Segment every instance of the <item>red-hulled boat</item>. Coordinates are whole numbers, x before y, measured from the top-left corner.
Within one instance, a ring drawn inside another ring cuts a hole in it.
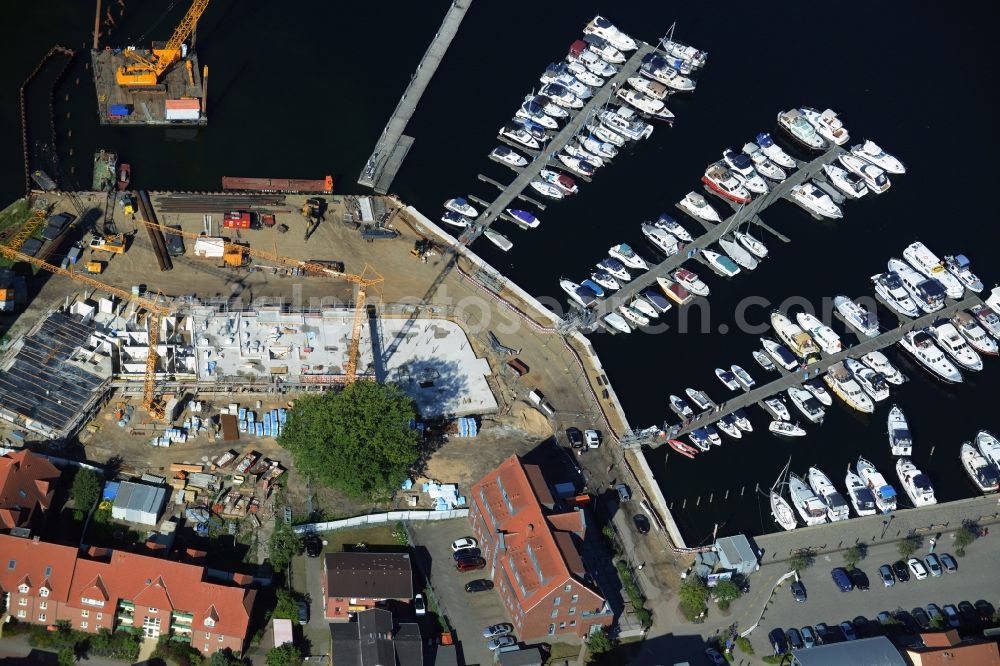
[[[676,439],[668,439],[668,445],[674,450],[682,455],[686,456],[693,459],[698,452],[696,448]]]
[[[707,168],[702,178],[702,182],[722,197],[739,204],[749,203],[751,199],[750,193],[727,167],[716,162]]]
[[[125,191],[129,187],[131,176],[131,166],[127,163],[123,163],[119,165],[117,181],[117,189],[120,191]]]

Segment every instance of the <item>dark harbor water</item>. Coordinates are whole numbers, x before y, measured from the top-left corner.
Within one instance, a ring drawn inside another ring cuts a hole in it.
[[[477,172],[508,182],[512,174],[485,158],[500,128],[549,62],[560,58],[586,22],[600,11],[636,37],[652,41],[678,20],[678,38],[711,52],[694,95],[669,101],[677,125],[626,151],[572,199],[549,207],[532,233],[497,224],[516,244],[507,255],[481,240],[474,249],[532,293],[562,299],[558,277],[583,278],[612,244],[625,241],[650,256],[638,224],[667,211],[688,191],[697,188],[704,165],[774,126],[776,112],[798,105],[837,109],[855,139],[872,138],[904,160],[910,172],[894,179],[889,193],[847,204],[844,220],[821,224],[787,202],[776,203],[762,217],[793,241],[786,245],[765,234],[772,255],[754,272],[722,281],[697,262],[690,264],[711,286],[706,329],[678,333],[676,309],[665,317],[673,329],[657,335],[593,336],[594,344],[634,427],[673,421],[666,396],[692,385],[721,400],[728,391],[714,378],[713,368],[739,362],[760,380],[765,377],[750,357],[761,333],[740,332],[736,314],[752,296],[759,303],[745,311],[749,323],[766,324],[770,308],[807,303],[821,313],[824,296],[872,294],[869,278],[916,238],[941,255],[965,251],[989,286],[998,279],[996,223],[987,194],[998,175],[994,66],[1000,59],[989,21],[955,3],[866,4],[840,7],[835,21],[819,6],[802,4],[762,13],[760,5],[727,3],[723,11],[703,4],[548,2],[520,5],[480,0],[474,4],[407,129],[417,140],[395,181],[393,191],[434,219],[446,197],[470,194],[492,199],[497,190],[476,180]],[[99,146],[112,149],[133,166],[133,185],[151,189],[218,190],[222,175],[317,178],[332,172],[341,192],[351,192],[361,167],[447,7],[447,3],[277,3],[213,1],[199,28],[198,55],[209,68],[209,128],[201,131],[99,128],[93,88],[80,57],[56,95],[58,154],[81,184],[88,182],[91,156]],[[706,541],[717,523],[720,534],[772,530],[766,502],[753,489],[770,485],[789,457],[799,474],[816,463],[840,486],[846,467],[864,453],[895,483],[884,418],[894,401],[905,409],[916,437],[914,462],[930,475],[941,501],[967,497],[974,492],[958,461],[958,446],[982,428],[1000,431],[997,402],[1000,361],[988,358],[985,371],[950,389],[928,377],[893,348],[887,354],[911,379],[870,417],[859,416],[836,401],[822,427],[806,425],[810,435],[792,442],[768,436],[763,411],[750,409],[756,432],[691,461],[660,449],[648,455],[668,499],[683,530],[690,545]],[[5,133],[1,137],[0,192],[5,200],[21,195],[23,177],[16,100],[21,81],[53,43],[89,48],[92,3],[53,2],[23,6],[22,26],[2,42]],[[166,38],[187,5],[180,1],[170,10],[133,2],[111,37],[114,45]],[[29,93],[33,159],[42,167],[47,159],[44,75]]]

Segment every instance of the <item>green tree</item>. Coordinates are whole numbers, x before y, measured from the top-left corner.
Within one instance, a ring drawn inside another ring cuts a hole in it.
[[[863,557],[861,550],[857,546],[853,546],[843,551],[843,559],[845,564],[849,569],[854,568]]]
[[[207,666],[242,666],[246,663],[234,655],[231,650],[227,648],[226,650],[219,650],[213,654],[207,663]]]
[[[735,641],[736,647],[744,653],[748,655],[753,655],[754,651],[752,645],[750,641],[747,637],[742,636],[738,636]]]
[[[678,592],[680,600],[680,606],[682,611],[686,618],[693,621],[706,609],[706,602],[709,596],[709,590],[698,576],[689,576],[681,585]]]
[[[76,657],[74,649],[71,647],[65,647],[58,652],[57,659],[58,666],[75,666],[76,662]]]
[[[95,472],[85,468],[81,468],[76,472],[70,492],[70,496],[76,508],[86,513],[97,501],[100,498],[102,487],[100,480]]]
[[[279,587],[276,594],[276,602],[272,617],[280,619],[298,620],[298,611],[296,601],[291,594],[286,589]]]
[[[590,634],[586,641],[588,652],[595,656],[603,654],[613,649],[614,643],[605,630],[603,628]]]
[[[939,615],[936,615],[930,618],[929,625],[931,629],[937,631],[942,630],[946,628],[946,623],[943,616]]]
[[[717,601],[719,608],[723,610],[728,609],[731,603],[740,597],[742,593],[739,587],[730,580],[720,581],[713,589],[713,595]]]
[[[293,453],[297,468],[311,478],[352,497],[378,499],[386,497],[404,481],[411,466],[419,457],[419,434],[409,426],[416,413],[414,401],[395,385],[359,380],[346,386],[343,390],[299,398],[277,442]]]
[[[914,536],[910,536],[898,542],[897,548],[900,555],[904,560],[910,557],[919,549],[921,541],[920,541],[919,537]]]
[[[392,537],[396,544],[403,546],[409,545],[409,538],[405,526],[402,522],[397,522],[392,533]]]
[[[965,549],[975,541],[976,535],[968,526],[964,525],[954,532],[954,542],[956,554],[961,557],[965,556]]]
[[[811,566],[815,560],[815,555],[811,549],[803,549],[798,551],[797,551],[790,557],[788,561],[790,569],[796,571],[801,571]]]
[[[266,662],[267,666],[300,666],[303,662],[303,657],[299,648],[291,643],[286,643],[278,647],[272,648],[266,655]]]
[[[301,537],[287,524],[282,520],[276,518],[274,530],[269,543],[269,560],[276,571],[285,571],[290,563],[292,558],[302,553],[304,548]]]

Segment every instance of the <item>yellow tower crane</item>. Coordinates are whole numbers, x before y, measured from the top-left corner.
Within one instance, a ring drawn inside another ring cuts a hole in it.
[[[310,273],[350,282],[358,285],[348,358],[345,367],[345,382],[351,383],[357,380],[357,366],[359,354],[361,330],[364,322],[366,295],[366,289],[383,283],[385,279],[370,266],[366,264],[360,275],[347,273],[335,270],[321,263],[299,260],[223,239],[225,253],[243,253],[261,259],[278,263]],[[165,234],[175,234],[195,240],[206,236],[169,227],[149,221],[139,216],[138,221],[147,226],[159,230]]]
[[[194,0],[191,6],[176,28],[172,36],[162,48],[152,47],[152,59],[147,59],[133,50],[125,50],[125,56],[133,60],[135,64],[123,65],[116,72],[116,81],[119,86],[155,86],[167,69],[181,58],[181,45],[191,34],[200,18],[209,4],[209,0]]]

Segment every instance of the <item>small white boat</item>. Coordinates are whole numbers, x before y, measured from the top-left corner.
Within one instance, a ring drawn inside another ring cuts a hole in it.
[[[738,153],[730,149],[723,150],[723,162],[742,183],[747,190],[753,194],[765,194],[769,189],[766,182],[757,172],[749,156],[741,152]]]
[[[587,308],[594,304],[597,299],[596,294],[588,288],[573,282],[562,277],[559,281],[560,286],[571,299],[582,307]]]
[[[605,315],[602,319],[609,327],[621,333],[629,334],[632,330],[625,318],[617,313],[613,312]]]
[[[490,155],[505,164],[516,167],[522,167],[527,165],[528,160],[507,146],[498,146],[491,151]]]
[[[905,492],[915,507],[934,505],[937,501],[933,488],[927,475],[917,468],[910,459],[905,457],[897,459],[896,466],[897,475]]]
[[[818,151],[827,149],[827,142],[815,129],[798,109],[792,109],[788,111],[779,112],[777,116],[777,125],[786,132],[788,136],[807,149]]]
[[[543,95],[549,99],[554,103],[568,109],[578,109],[582,108],[584,104],[582,100],[566,88],[556,83],[548,83],[540,89],[539,94]]]
[[[635,90],[655,99],[664,100],[668,95],[669,91],[666,85],[660,82],[641,76],[627,78],[627,83]]]
[[[772,489],[770,493],[770,500],[772,515],[777,523],[786,531],[791,531],[797,527],[797,521],[790,505],[778,492]]]
[[[506,236],[499,232],[487,228],[483,232],[485,237],[498,248],[505,252],[509,251],[513,246],[513,244]]]
[[[901,385],[906,379],[899,370],[890,362],[883,352],[877,350],[867,353],[860,359],[865,365],[883,376],[888,383],[894,385]]]
[[[863,197],[868,193],[868,189],[863,178],[836,165],[830,164],[823,167],[824,172],[831,184],[848,197],[856,199]]]
[[[903,256],[915,269],[926,277],[935,279],[943,285],[949,298],[958,299],[963,296],[965,287],[962,281],[957,277],[947,270],[943,262],[920,241],[915,241],[904,249]]]
[[[889,412],[887,419],[887,425],[891,454],[895,456],[908,456],[912,455],[912,436],[907,421],[903,412],[897,405],[893,405]]]
[[[959,332],[968,342],[971,347],[981,354],[994,355],[998,355],[998,347],[997,342],[992,339],[972,315],[964,311],[958,311],[951,317],[951,322]]]
[[[878,471],[872,463],[862,457],[858,459],[856,467],[858,474],[873,494],[875,498],[876,507],[884,514],[895,510],[897,506],[897,495],[895,490]]]
[[[745,249],[759,259],[767,258],[768,253],[768,249],[764,243],[746,232],[734,231],[733,235]]]
[[[654,114],[661,112],[665,107],[665,103],[661,100],[657,99],[638,91],[627,88],[619,88],[616,92],[616,96],[634,108],[643,113]]]
[[[741,431],[749,433],[749,432],[753,432],[752,424],[743,409],[736,409],[732,414],[735,420],[736,425]]]
[[[499,135],[507,138],[525,147],[538,150],[540,146],[539,141],[526,131],[523,127],[512,125],[505,125],[499,131]]]
[[[676,254],[679,250],[678,240],[672,235],[665,230],[652,224],[645,222],[641,224],[641,231],[647,239],[668,256]]]
[[[620,107],[614,110],[609,109],[597,114],[600,122],[622,136],[631,140],[647,139],[653,132],[654,128],[637,116],[635,111],[627,107]]]
[[[797,165],[796,161],[778,145],[774,141],[769,132],[759,133],[756,137],[756,144],[760,149],[763,154],[777,165],[786,169],[795,169]]]
[[[760,341],[765,350],[776,363],[787,370],[792,371],[796,370],[799,366],[800,362],[796,356],[785,346],[769,338],[761,337]]]
[[[681,284],[667,278],[659,277],[655,280],[665,296],[669,298],[679,305],[683,305],[693,299],[694,296]]]
[[[536,228],[540,225],[540,220],[533,214],[528,211],[520,209],[506,208],[505,213],[520,226],[531,229]]]
[[[865,182],[867,187],[874,193],[882,193],[888,190],[891,186],[891,182],[883,169],[855,155],[849,153],[845,153],[838,156],[838,160],[845,169],[861,177]]]
[[[863,413],[872,413],[874,409],[874,404],[869,395],[865,392],[852,375],[845,367],[843,363],[835,363],[829,367],[824,379],[831,390],[849,406]]]
[[[897,343],[930,372],[946,382],[953,383],[961,383],[963,379],[962,374],[935,343],[930,334],[925,331],[910,331]]]
[[[557,156],[560,162],[569,170],[579,175],[586,176],[592,176],[596,167],[589,162],[579,157],[570,155],[565,152],[560,152]]]
[[[696,218],[712,223],[721,223],[721,218],[719,214],[707,201],[703,195],[692,191],[687,194],[678,204],[681,208]]]
[[[827,508],[827,518],[832,522],[849,519],[850,515],[850,509],[847,502],[835,487],[830,478],[817,467],[809,467],[807,478],[811,488],[823,501]]]
[[[824,407],[828,407],[832,406],[832,398],[830,394],[823,385],[821,381],[818,378],[807,381],[802,386],[811,393]]]
[[[690,63],[692,67],[696,69],[704,66],[707,61],[708,53],[692,46],[681,43],[670,38],[665,38],[660,40],[660,47],[666,54]]]
[[[446,208],[468,218],[473,219],[479,215],[477,209],[472,206],[463,198],[454,198],[447,200],[444,204],[445,208]]]
[[[610,274],[615,278],[625,283],[631,281],[631,276],[623,263],[618,259],[613,257],[609,257],[597,263],[597,268],[605,271]]]
[[[702,411],[712,408],[715,404],[710,399],[705,392],[688,387],[685,392],[691,402]]]
[[[716,425],[721,432],[734,439],[742,439],[742,433],[735,423],[731,415],[727,415],[720,418]]]
[[[637,310],[627,305],[620,305],[617,309],[624,318],[631,324],[637,327],[649,325],[650,321],[646,316]]]
[[[709,264],[725,276],[731,277],[741,273],[740,269],[729,257],[721,255],[713,251],[704,249],[700,251],[702,255]]]
[[[547,169],[542,169],[539,173],[540,178],[547,183],[557,188],[564,195],[570,195],[578,193],[578,187],[574,180],[568,175],[555,171]]]
[[[710,289],[694,272],[684,268],[679,268],[672,275],[673,278],[691,293],[698,296],[706,297],[710,295]]]
[[[866,365],[854,359],[848,358],[843,361],[845,368],[852,374],[854,378],[864,391],[876,402],[880,402],[887,399],[890,395],[888,384],[881,375]]]
[[[612,159],[617,156],[618,151],[614,144],[604,141],[598,141],[595,137],[578,135],[577,140],[580,146],[586,151],[592,155],[608,160]]]
[[[902,174],[906,172],[905,166],[894,156],[884,151],[879,145],[872,141],[866,140],[863,144],[856,145],[851,147],[851,153],[868,161],[878,166],[887,172],[893,174]]]
[[[736,391],[742,387],[732,372],[721,368],[715,368],[715,374],[720,381],[731,391]]]
[[[919,308],[928,314],[940,310],[944,307],[947,294],[943,285],[935,279],[927,277],[914,269],[907,263],[895,258],[890,258],[888,262],[889,271],[898,276],[900,284]]]
[[[997,467],[989,461],[969,442],[964,442],[960,450],[960,458],[963,466],[972,481],[980,492],[988,493],[997,491],[999,481]]]
[[[584,84],[593,88],[598,88],[603,86],[606,81],[604,77],[594,73],[587,65],[580,61],[573,58],[567,58],[566,62],[568,71],[572,73],[575,79]],[[595,58],[602,65],[606,64],[598,58]]]
[[[542,81],[543,84],[550,83],[554,83],[561,86],[582,100],[590,99],[593,95],[593,89],[587,84],[577,78],[567,67],[565,71],[561,73],[556,77],[546,81]],[[545,106],[546,113],[550,113],[555,117],[565,118],[567,113],[564,107],[559,107],[553,103]],[[554,110],[553,106],[562,109],[562,113]]]
[[[636,253],[626,242],[610,247],[609,252],[610,256],[619,260],[628,267],[644,270],[648,270],[648,263]]]
[[[920,316],[920,309],[904,285],[898,273],[890,270],[884,273],[875,274],[871,278],[877,294],[881,297],[885,304],[898,313],[907,317],[914,318]]]
[[[824,324],[816,317],[810,313],[802,311],[796,314],[796,321],[803,330],[809,333],[823,351],[828,354],[834,354],[842,351],[842,343],[838,334],[830,327]]]
[[[827,522],[827,507],[820,498],[816,496],[806,483],[794,474],[790,474],[788,483],[792,503],[807,526],[814,526]]]
[[[829,195],[810,181],[792,187],[789,194],[791,198],[816,215],[832,219],[842,218],[843,214],[841,208],[833,202]]]
[[[682,418],[689,418],[694,415],[694,411],[690,404],[684,399],[678,396],[672,394],[668,396],[669,403],[672,409]]]
[[[830,109],[827,109],[822,112],[809,107],[800,107],[799,111],[803,114],[806,119],[823,138],[831,143],[838,145],[844,145],[849,139],[849,134],[836,113]]]
[[[794,386],[787,389],[787,393],[794,406],[810,421],[814,423],[821,423],[825,416],[825,410],[816,398],[807,390]]]
[[[562,200],[566,195],[560,188],[553,184],[540,179],[533,179],[529,184],[535,191],[544,196],[556,200]]]
[[[646,316],[649,320],[660,317],[658,311],[647,301],[641,298],[634,298],[628,306]]]
[[[834,300],[834,304],[838,311],[849,325],[864,336],[871,338],[879,336],[879,329],[877,317],[874,311],[870,311],[846,296],[837,295]]]
[[[659,85],[663,85],[679,92],[692,92],[695,88],[695,82],[688,77],[683,75],[664,58],[659,53],[651,53],[643,57],[639,70],[641,76],[652,80]]]
[[[617,279],[610,273],[601,269],[591,272],[591,279],[605,289],[615,291],[619,290],[621,286]]]
[[[609,143],[618,148],[623,147],[626,142],[625,138],[601,124],[587,124],[587,129],[595,138],[599,139],[603,142]]]
[[[546,129],[554,130],[558,129],[559,125],[555,116],[546,113],[544,109],[532,96],[528,96],[519,109],[516,111],[515,116],[519,118],[531,120]],[[556,108],[560,107],[549,102],[549,104]]]
[[[470,219],[452,210],[449,210],[444,212],[444,213],[440,219],[443,223],[460,228],[467,228],[471,223]]]
[[[775,310],[771,313],[770,320],[772,326],[782,343],[797,357],[808,364],[821,359],[820,348],[812,337],[780,311]]]
[[[773,396],[762,401],[762,405],[776,420],[783,421],[790,421],[790,413],[787,407],[779,397]]]
[[[865,484],[861,477],[852,471],[849,464],[845,480],[849,499],[855,511],[859,517],[877,514],[877,509],[874,495]]]
[[[595,170],[606,165],[603,159],[587,151],[575,143],[568,143],[563,149],[565,153],[570,156],[586,162]]]
[[[693,242],[693,238],[689,232],[673,218],[666,214],[661,214],[657,220],[652,224],[666,231],[677,239],[685,243]]]
[[[757,267],[759,263],[756,257],[745,249],[737,242],[727,237],[721,237],[718,242],[720,246],[725,252],[737,265],[748,270],[753,270]]]
[[[982,359],[979,355],[966,341],[951,322],[946,320],[940,320],[931,324],[927,329],[942,350],[963,368],[974,371],[980,371],[983,367]]]
[[[776,365],[764,350],[754,350],[752,353],[754,360],[766,371],[773,371],[777,373],[778,369]]]
[[[787,172],[764,153],[760,147],[755,143],[749,142],[742,147],[743,152],[748,155],[755,169],[763,176],[771,180],[778,182],[784,181],[787,177]]]
[[[605,39],[595,34],[585,34],[583,40],[587,45],[587,49],[597,55],[603,60],[608,63],[616,65],[620,65],[625,62],[626,58],[622,52]]]
[[[984,430],[979,432],[976,437],[976,444],[981,454],[991,463],[996,466],[1000,467],[1000,441],[989,432]]]
[[[700,451],[709,451],[711,447],[708,438],[707,432],[702,428],[698,428],[687,435],[689,439]]]
[[[607,19],[597,14],[587,25],[582,31],[586,34],[591,34],[599,36],[605,39],[617,48],[624,51],[631,51],[637,48],[636,42],[629,36],[617,28]]]
[[[701,179],[703,183],[721,197],[737,204],[748,204],[752,198],[752,194],[742,181],[735,176],[734,172],[720,162],[709,165]]]
[[[1000,317],[990,306],[978,305],[974,305],[968,311],[975,317],[981,325],[993,338],[1000,339]]]
[[[746,370],[744,370],[740,365],[733,364],[730,369],[736,380],[739,386],[748,391],[752,389],[755,385],[755,381]]]
[[[971,270],[971,264],[968,258],[962,254],[956,255],[944,255],[944,262],[946,269],[953,275],[968,289],[976,293],[981,293],[984,288],[983,282]]]
[[[720,434],[718,429],[714,425],[710,424],[703,427],[705,431],[706,431],[708,435],[708,439],[710,443],[716,446],[721,446],[722,442]]]

